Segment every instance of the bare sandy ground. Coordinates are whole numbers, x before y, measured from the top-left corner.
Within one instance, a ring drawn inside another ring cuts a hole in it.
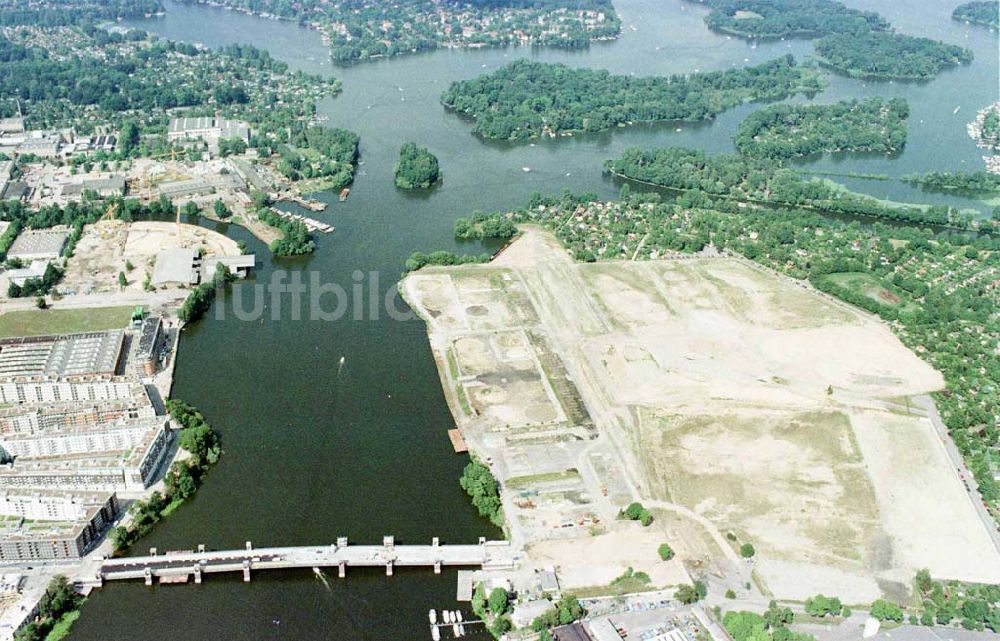
[[[165,249],[180,247],[202,248],[208,255],[239,255],[239,248],[236,242],[221,234],[197,226],[165,222],[147,221],[128,223],[116,220],[107,220],[86,226],[75,248],[74,255],[68,262],[62,289],[81,294],[100,293],[141,292],[147,273],[151,273],[156,254]],[[124,290],[119,284],[117,275],[125,272],[127,283]]]
[[[900,343],[887,327],[794,281],[780,278],[739,259],[727,258],[576,264],[551,235],[531,228],[489,265],[422,270],[405,278],[403,292],[426,321],[451,406],[473,449],[499,458],[495,471],[503,478],[507,458],[518,457],[515,437],[497,438],[497,431],[536,438],[542,428],[554,429],[545,438],[565,439],[560,430],[585,414],[597,427],[603,467],[596,476],[574,460],[595,512],[610,509],[607,486],[618,501],[630,494],[689,517],[681,526],[660,528],[659,535],[697,536],[697,528],[715,527],[711,537],[680,546],[686,561],[705,554],[723,556],[716,543],[727,533],[758,548],[755,572],[764,587],[779,598],[802,599],[823,591],[860,604],[881,593],[905,594],[917,569],[928,567],[934,576],[996,582],[1000,559],[962,489],[929,422],[904,414],[889,401],[941,388],[942,377]],[[631,555],[603,542],[621,537],[621,547],[642,546],[647,533],[613,528],[600,543],[583,538],[532,544],[532,553],[573,568],[573,555],[587,549],[586,562],[573,571],[582,583],[605,579]],[[529,542],[552,537],[547,532],[514,526]],[[509,506],[515,524],[530,517]],[[602,568],[589,575],[587,565]]]
[[[163,250],[173,248],[202,248],[207,255],[236,256],[240,254],[237,242],[221,234],[198,226],[155,221],[142,221],[130,224],[124,252],[126,257],[144,257],[153,256]]]
[[[556,566],[561,586],[566,589],[591,587],[609,584],[629,568],[649,574],[651,586],[660,587],[690,583],[691,579],[680,561],[676,559],[666,562],[658,559],[657,548],[663,541],[656,529],[642,528],[638,523],[620,523],[610,532],[597,536],[560,541],[543,541],[529,546],[528,550],[533,560],[542,565]]]

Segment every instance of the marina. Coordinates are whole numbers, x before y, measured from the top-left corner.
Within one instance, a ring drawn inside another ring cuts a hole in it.
[[[310,231],[314,231],[322,233],[330,233],[334,231],[334,226],[302,215],[284,211],[276,208],[271,208],[273,212],[283,218],[300,222],[304,224]]]

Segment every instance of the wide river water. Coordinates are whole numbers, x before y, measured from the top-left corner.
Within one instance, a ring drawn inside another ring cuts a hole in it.
[[[276,310],[269,300],[264,318],[247,321],[234,317],[231,298],[217,304],[227,318],[209,317],[184,330],[172,394],[196,404],[223,435],[225,454],[195,498],[164,521],[136,548],[189,549],[200,543],[216,548],[261,545],[324,544],[343,534],[357,542],[376,542],[391,532],[400,542],[469,541],[499,533],[477,515],[456,482],[467,459],[453,453],[444,430],[452,426],[422,322],[396,320],[351,306],[347,317],[334,321],[296,319],[287,301]],[[360,133],[363,162],[346,203],[324,193],[331,206],[317,217],[336,225],[335,233],[317,236],[317,253],[302,259],[271,259],[265,247],[238,227],[218,228],[247,243],[259,258],[256,276],[245,288],[268,282],[278,269],[338,284],[349,292],[358,280],[364,294],[390,292],[412,250],[441,249],[480,252],[478,244],[455,244],[452,221],[473,211],[511,208],[523,204],[532,192],[557,193],[565,188],[615,198],[620,186],[601,173],[602,162],[629,146],[678,145],[728,152],[736,126],[756,105],[735,108],[709,123],[644,126],[528,144],[486,143],[471,135],[471,124],[443,109],[437,98],[450,81],[470,78],[521,57],[645,76],[758,64],[789,51],[802,59],[813,51],[808,41],[771,42],[757,46],[708,32],[703,23],[704,9],[679,0],[616,0],[624,27],[621,39],[578,52],[520,48],[436,52],[346,67],[334,67],[318,35],[295,25],[208,7],[168,3],[166,17],[130,23],[167,38],[216,46],[237,42],[263,47],[294,68],[341,78],[344,92],[319,105],[331,124]],[[209,577],[203,585],[146,588],[142,583],[109,585],[91,596],[71,635],[74,640],[334,640],[430,638],[425,624],[428,608],[456,607],[454,572],[403,571],[388,579],[381,572],[352,570],[345,581],[304,571],[256,575],[249,585],[236,578]],[[825,172],[867,172],[900,176],[917,171],[982,168],[981,155],[964,130],[978,109],[998,99],[998,34],[950,21],[951,3],[934,0],[849,0],[848,5],[879,11],[903,31],[971,47],[977,59],[928,83],[874,83],[829,76],[829,87],[816,101],[876,95],[907,97],[911,107],[908,144],[898,157],[854,156],[813,158],[803,167]],[[392,171],[400,144],[409,139],[429,147],[440,158],[445,182],[428,194],[412,195],[394,189]],[[976,205],[970,201],[926,195],[896,180],[838,179],[861,191],[900,200]]]

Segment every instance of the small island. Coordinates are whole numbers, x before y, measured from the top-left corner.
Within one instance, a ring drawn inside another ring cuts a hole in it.
[[[428,189],[441,180],[441,175],[438,160],[426,147],[419,146],[412,142],[405,142],[401,148],[399,154],[399,160],[395,168],[395,183],[398,188],[405,189]]]
[[[946,68],[971,62],[974,56],[970,50],[930,39],[885,32],[870,32],[865,34],[831,34],[815,42],[816,52],[823,64],[840,73],[854,78],[917,80],[931,79]]]
[[[716,31],[746,38],[782,38],[795,37],[812,38],[834,33],[839,33],[890,29],[889,23],[877,13],[851,9],[838,2],[831,2],[827,0],[707,0],[706,4],[712,8],[705,20],[708,27]]]
[[[862,101],[846,101],[825,105],[776,105],[754,112],[741,123],[734,138],[735,144],[741,153],[749,156],[782,159],[822,152],[867,151],[891,153],[902,148],[906,140],[909,109],[905,99],[897,98],[891,99],[872,98]]]
[[[996,0],[976,1],[966,3],[959,6],[955,9],[952,15],[953,19],[970,23],[995,28],[1000,28],[1000,3]]]

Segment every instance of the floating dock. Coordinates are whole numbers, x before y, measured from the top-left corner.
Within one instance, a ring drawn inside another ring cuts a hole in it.
[[[335,228],[331,225],[302,215],[283,211],[276,208],[271,208],[274,213],[283,218],[297,221],[303,223],[309,230],[324,233],[328,233],[333,232]]]
[[[448,436],[456,453],[464,453],[468,451],[468,447],[460,430],[456,428],[448,430]]]

